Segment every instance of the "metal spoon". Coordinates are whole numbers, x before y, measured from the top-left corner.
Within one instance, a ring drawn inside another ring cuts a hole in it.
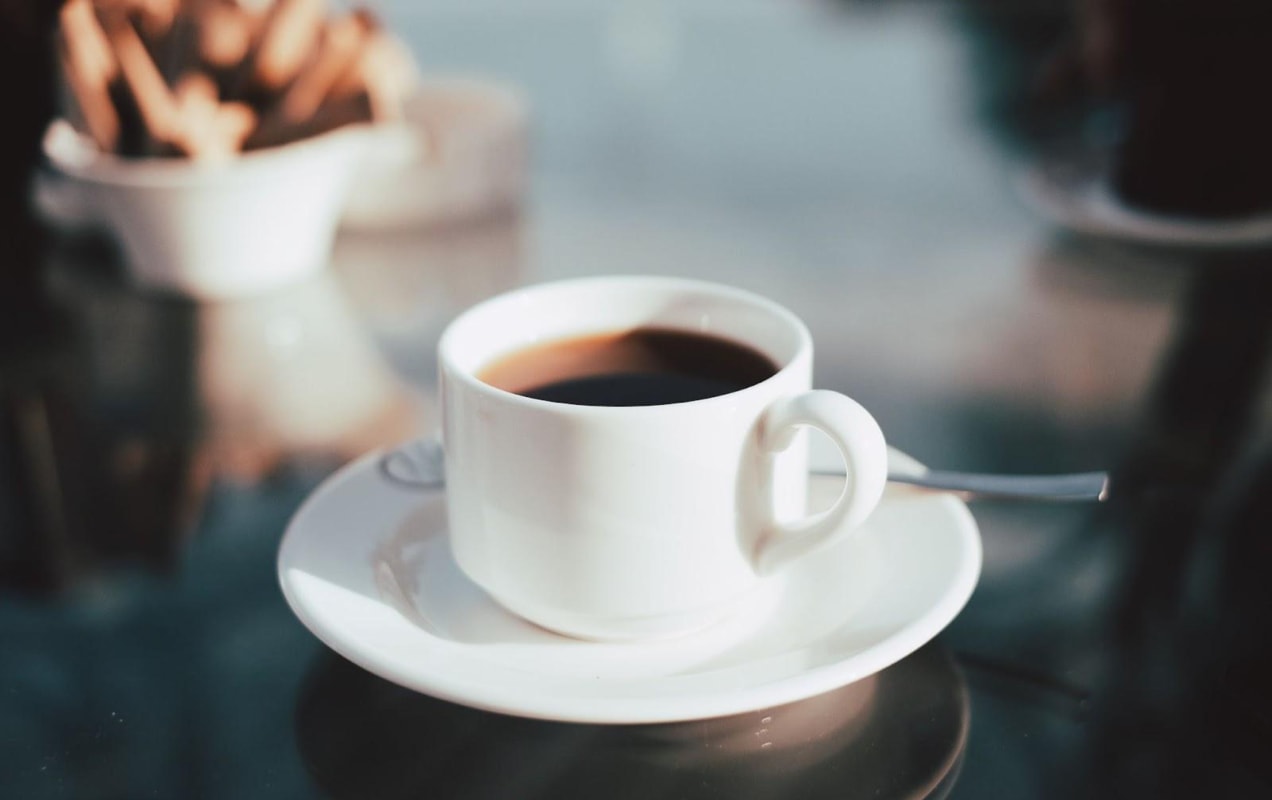
[[[1107,499],[1109,488],[1109,475],[1105,472],[1046,475],[1007,475],[941,471],[928,471],[922,474],[902,473],[889,473],[889,482],[904,484],[928,490],[958,493],[964,496],[1042,501],[1092,501],[1101,502]],[[815,470],[814,475],[842,475],[843,471]]]
[[[1003,475],[941,471],[929,471],[922,473],[891,473],[888,481],[934,491],[952,492],[971,497],[988,497],[1046,501],[1103,501],[1108,497],[1109,477],[1106,472],[1048,475]],[[381,458],[381,469],[384,475],[395,483],[412,488],[437,488],[444,485],[444,457],[442,449],[434,439],[421,439],[402,445]],[[812,470],[814,475],[843,476],[842,470]]]

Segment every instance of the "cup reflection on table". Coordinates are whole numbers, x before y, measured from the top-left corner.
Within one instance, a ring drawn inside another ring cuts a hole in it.
[[[223,468],[249,476],[262,474],[285,458],[330,457],[345,461],[366,451],[407,437],[421,421],[423,400],[409,395],[356,317],[334,277],[328,273],[281,292],[246,301],[205,306],[198,314],[199,346],[197,369],[209,441]]]

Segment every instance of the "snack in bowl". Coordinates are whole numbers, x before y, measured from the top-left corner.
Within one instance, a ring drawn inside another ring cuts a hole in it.
[[[205,300],[257,294],[313,273],[326,265],[334,233],[375,124],[395,119],[415,81],[415,66],[403,47],[365,10],[330,16],[323,0],[280,0],[266,5],[214,0],[69,0],[59,15],[58,52],[67,97],[65,119],[54,122],[45,138],[45,155],[60,177],[42,204],[81,222],[105,226],[121,241],[129,274],[139,283]]]
[[[403,101],[414,85],[416,72],[410,56],[365,9],[329,16],[324,0],[277,0],[263,5],[232,0],[69,0],[59,15],[58,48],[68,101],[67,116],[75,127],[91,137],[101,152],[130,157],[218,158],[309,138],[348,124],[379,122],[400,118]]]

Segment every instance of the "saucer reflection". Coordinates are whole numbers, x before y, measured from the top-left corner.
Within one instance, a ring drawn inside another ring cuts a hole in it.
[[[299,699],[294,723],[303,760],[321,787],[336,798],[444,796],[450,798],[565,798],[674,796],[681,798],[942,798],[956,781],[969,727],[969,701],[963,678],[945,649],[931,644],[883,672],[819,697],[757,712],[683,723],[628,726],[581,725],[525,719],[480,711],[418,694],[383,680],[328,652],[313,666]]]

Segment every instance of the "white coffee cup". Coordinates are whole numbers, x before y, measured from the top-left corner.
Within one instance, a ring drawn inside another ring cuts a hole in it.
[[[811,390],[812,342],[806,326],[788,310],[755,294],[704,282],[662,277],[600,277],[531,286],[488,300],[463,313],[444,331],[439,348],[449,530],[454,557],[464,573],[509,610],[544,627],[576,637],[613,640],[668,636],[703,628],[724,615],[764,578],[808,553],[846,537],[876,508],[886,481],[886,446],[880,427],[864,408],[841,393]],[[703,333],[750,346],[780,367],[772,377],[737,391],[692,402],[632,407],[570,405],[521,396],[484,383],[477,375],[494,360],[543,342],[647,326]],[[823,431],[837,445],[848,469],[844,493],[829,510],[806,517],[807,445],[798,428],[807,425]]]

